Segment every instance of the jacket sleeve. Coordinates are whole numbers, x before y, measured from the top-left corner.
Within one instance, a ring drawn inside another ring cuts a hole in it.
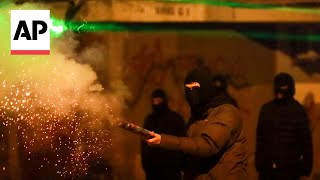
[[[234,107],[230,105],[223,105],[219,107],[216,107],[220,110],[213,112],[212,110],[207,119],[207,123],[205,127],[200,130],[200,136],[196,137],[179,137],[162,134],[161,139],[160,147],[172,150],[182,151],[189,154],[205,157],[214,155],[218,153],[222,149],[226,146],[232,143],[233,138],[234,134],[239,128],[239,123],[238,110]]]
[[[262,168],[263,164],[265,155],[264,151],[265,151],[264,145],[265,141],[265,134],[264,129],[266,121],[266,116],[265,109],[263,106],[260,111],[258,119],[258,123],[256,133],[256,144],[255,161],[255,166],[257,171],[262,171],[263,167]]]
[[[177,136],[181,137],[185,137],[186,135],[186,128],[185,121],[184,121],[182,116],[178,115],[176,115],[172,122],[172,130],[171,134]]]
[[[313,161],[313,151],[312,140],[308,117],[306,113],[303,108],[301,114],[301,118],[298,119],[300,119],[298,127],[298,137],[302,138],[301,139],[301,164],[302,169],[301,175],[305,176],[309,176],[311,174]]]
[[[142,167],[145,169],[150,168],[150,163],[151,165],[150,158],[150,152],[149,154],[150,148],[145,140],[142,140],[140,146],[141,144],[141,155]],[[144,122],[144,123],[143,127],[146,128],[150,127],[149,126],[150,120],[151,119],[147,117]]]

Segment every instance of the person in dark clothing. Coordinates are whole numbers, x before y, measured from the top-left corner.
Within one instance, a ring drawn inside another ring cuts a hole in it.
[[[191,109],[195,116],[189,120],[188,137],[178,137],[165,134],[149,133],[154,137],[147,140],[149,145],[171,150],[181,151],[188,154],[187,161],[187,166],[184,172],[184,180],[207,180],[211,179],[218,180],[242,180],[247,179],[247,159],[246,138],[244,133],[243,124],[239,112],[234,103],[231,99],[218,93],[217,89],[213,88],[211,80],[211,75],[209,71],[205,69],[197,68],[188,73],[185,82],[185,95]]]
[[[152,147],[148,146],[146,142],[143,140],[141,150],[142,164],[145,171],[147,180],[181,180],[181,170],[183,159],[183,154],[173,151],[161,149],[156,147]],[[161,89],[156,89],[152,94],[152,113],[146,117],[143,127],[149,130],[168,134],[183,137],[181,136],[186,136],[185,123],[182,117],[177,113],[169,109],[168,104],[168,99],[166,93]]]
[[[259,180],[299,180],[301,176],[309,176],[312,168],[312,146],[311,135],[308,123],[308,117],[302,105],[294,99],[295,89],[294,79],[288,73],[279,73],[274,79],[274,88],[275,98],[271,101],[263,105],[260,111],[257,130],[257,135],[255,163],[256,168],[259,173]]]
[[[238,104],[236,100],[229,94],[228,89],[228,84],[227,80],[225,76],[221,74],[217,74],[212,77],[212,84],[214,89],[216,89],[216,91],[220,94],[230,98],[233,102],[233,103],[237,108],[238,106]]]

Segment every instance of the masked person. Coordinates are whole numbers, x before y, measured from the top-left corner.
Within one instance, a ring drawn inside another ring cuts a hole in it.
[[[288,73],[279,73],[274,79],[274,88],[275,98],[271,101],[263,105],[260,111],[257,130],[256,154],[255,163],[256,168],[259,173],[259,180],[299,180],[301,176],[306,176],[310,175],[312,167],[312,144],[307,115],[302,105],[294,99],[295,89],[294,79]]]
[[[217,74],[212,77],[212,83],[213,87],[217,92],[218,93],[223,96],[225,96],[229,98],[233,101],[233,103],[237,108],[238,106],[238,105],[235,99],[229,94],[228,89],[228,85],[227,80],[225,76],[221,74]]]
[[[154,137],[147,140],[149,145],[177,151],[181,151],[188,155],[187,162],[187,166],[184,172],[184,180],[207,180],[211,179],[218,180],[240,180],[247,179],[247,172],[246,167],[247,163],[246,146],[246,139],[243,128],[243,123],[240,117],[239,111],[235,106],[230,98],[220,95],[213,87],[211,81],[211,76],[210,72],[204,69],[193,69],[187,76],[185,80],[185,95],[190,107],[196,118],[189,119],[188,137],[179,137],[166,134],[150,133]]]
[[[148,146],[145,141],[142,144],[141,153],[142,161],[142,165],[145,171],[146,177],[147,180],[181,180],[181,170],[183,159],[183,154],[178,152]],[[168,104],[168,99],[166,93],[161,89],[156,89],[152,94],[152,113],[146,117],[144,124],[144,128],[152,131],[164,133],[177,136],[186,136],[185,122],[182,117],[177,113],[169,109]]]

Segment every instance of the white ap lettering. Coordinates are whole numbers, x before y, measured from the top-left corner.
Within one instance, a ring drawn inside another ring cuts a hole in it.
[[[12,40],[18,40],[20,36],[21,37],[25,37],[28,40],[37,40],[38,38],[38,34],[43,34],[48,30],[48,26],[47,26],[46,22],[40,20],[36,20],[32,21],[32,37],[31,35],[26,22],[25,20],[21,20],[18,25],[17,30],[14,36],[14,39]],[[42,26],[40,30],[38,32],[38,25],[40,25]],[[23,31],[23,32],[20,31],[24,30]]]

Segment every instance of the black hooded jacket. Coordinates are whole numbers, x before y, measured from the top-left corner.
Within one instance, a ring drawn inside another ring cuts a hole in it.
[[[144,123],[143,127],[151,131],[158,133],[163,133],[177,136],[181,137],[186,136],[186,132],[185,123],[181,115],[169,109],[166,95],[163,91],[155,90],[152,96],[155,97],[159,97],[163,98],[164,102],[158,107],[153,107],[153,112],[146,117]],[[154,147],[148,146],[146,142],[142,140],[141,149],[142,164],[146,173],[159,171],[156,174],[162,174],[164,177],[169,175],[164,173],[176,172],[180,173],[183,161],[183,154],[173,151],[162,149],[158,147]],[[157,179],[161,179],[161,177],[157,177]],[[168,169],[168,171],[165,170]]]
[[[216,89],[217,93],[219,93],[221,95],[228,97],[234,106],[238,107],[238,104],[236,100],[229,94],[228,89],[228,85],[226,76],[225,76],[221,74],[215,74],[212,78],[212,80],[213,88]]]
[[[291,76],[285,73],[281,73],[275,77],[274,84],[274,89],[276,96],[280,93],[283,98],[277,98],[263,105],[260,111],[257,130],[256,155],[255,161],[256,169],[260,172],[269,172],[275,167],[281,171],[294,174],[297,176],[306,176],[310,175],[312,167],[312,146],[311,135],[308,123],[308,117],[302,105],[293,98],[295,91],[294,86],[294,82]]]

